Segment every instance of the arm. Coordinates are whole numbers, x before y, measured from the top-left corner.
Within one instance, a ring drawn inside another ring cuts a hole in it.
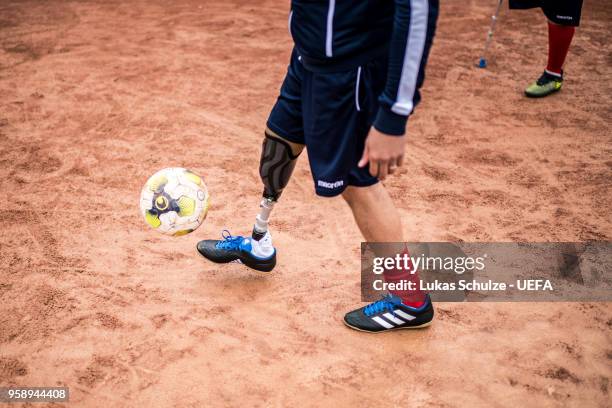
[[[370,173],[384,181],[387,174],[392,174],[396,166],[401,166],[403,159],[405,138],[404,137],[407,119],[420,99],[420,89],[424,80],[424,70],[435,30],[438,11],[438,0],[395,0],[395,10],[394,23],[390,47],[387,80],[385,88],[379,99],[379,111],[367,139],[363,155],[358,165],[364,168],[370,161]]]
[[[400,136],[404,134],[408,117],[420,100],[420,94],[419,90],[424,81],[424,71],[433,37],[438,11],[438,0],[395,0],[395,9],[394,24],[390,47],[387,80],[385,88],[379,99],[380,104],[379,111],[374,123],[375,128],[385,134]]]

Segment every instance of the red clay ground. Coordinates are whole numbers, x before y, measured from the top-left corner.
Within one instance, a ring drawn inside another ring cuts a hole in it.
[[[371,336],[349,330],[341,324],[342,314],[359,303],[359,234],[343,201],[316,198],[304,157],[273,216],[274,238],[280,252],[279,266],[267,277],[234,265],[219,267],[206,262],[194,251],[197,240],[216,235],[225,227],[246,234],[257,209],[260,191],[257,166],[264,123],[286,69],[291,44],[286,25],[288,2],[267,1],[238,2],[86,1],[3,1],[0,5],[0,246],[0,385],[70,386],[72,406],[220,406],[587,407],[606,407],[610,402],[612,366],[611,304],[438,304],[437,322],[428,330]],[[523,86],[542,72],[546,51],[545,22],[539,11],[503,12],[487,71],[474,68],[495,1],[444,2],[422,102],[409,124],[408,166],[387,184],[401,210],[408,240],[525,241],[611,240],[612,236],[611,35],[612,10],[609,2],[588,1],[566,66],[567,80],[563,92],[544,100],[527,100],[521,94]],[[167,166],[185,166],[205,175],[214,203],[205,225],[185,238],[164,237],[147,228],[138,212],[139,190],[150,173]]]

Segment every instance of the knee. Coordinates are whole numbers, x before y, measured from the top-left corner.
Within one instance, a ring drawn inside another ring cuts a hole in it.
[[[358,200],[358,189],[352,186],[348,186],[341,194],[343,199],[347,202],[349,206],[353,207]]]
[[[369,206],[374,205],[382,199],[384,198],[385,193],[384,189],[380,183],[377,183],[369,186],[349,186],[343,191],[342,196],[351,208],[365,205]]]

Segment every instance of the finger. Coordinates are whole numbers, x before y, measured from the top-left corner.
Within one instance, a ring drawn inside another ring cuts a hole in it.
[[[396,161],[397,163],[397,167],[401,167],[403,164],[404,159],[404,155],[403,154],[399,156]]]
[[[369,170],[370,174],[374,177],[376,177],[378,176],[379,168],[379,162],[377,161],[370,161],[370,165]]]
[[[381,181],[386,179],[388,172],[389,166],[389,162],[380,160],[382,161],[379,161],[378,166],[379,171],[378,173],[378,177]]]
[[[397,172],[401,164],[401,157],[399,156],[390,160],[389,165],[389,174],[393,174],[393,173]]]
[[[369,161],[369,156],[367,144],[364,148],[364,151],[362,156],[359,162],[358,163],[358,167],[360,167],[361,168],[366,166]]]

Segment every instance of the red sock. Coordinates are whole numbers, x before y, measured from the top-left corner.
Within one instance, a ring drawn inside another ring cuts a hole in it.
[[[420,290],[418,271],[413,274],[410,273],[414,267],[411,261],[408,262],[408,268],[404,268],[385,270],[383,274],[386,283],[398,283],[401,281],[407,281],[414,282],[415,290],[388,290],[391,294],[399,297],[404,305],[417,308],[424,304],[425,296],[426,294]],[[408,251],[406,248],[401,255],[405,255],[410,256]]]
[[[575,27],[559,25],[548,22],[549,43],[548,62],[546,69],[548,72],[561,75],[564,62],[575,31]]]

